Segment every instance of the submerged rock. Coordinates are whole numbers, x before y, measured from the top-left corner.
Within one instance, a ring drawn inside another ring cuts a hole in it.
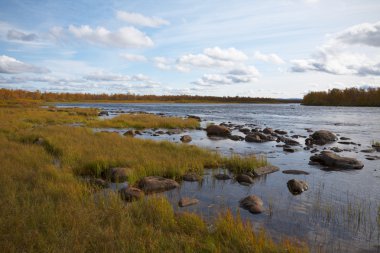
[[[199,203],[199,200],[195,198],[182,197],[179,201],[178,204],[180,207],[185,207],[197,204]]]
[[[191,172],[186,174],[181,178],[185,181],[193,182],[198,181],[199,181],[203,178],[202,177],[195,173]]]
[[[147,193],[160,192],[170,190],[179,187],[179,185],[176,181],[158,176],[147,176],[149,177],[145,177],[139,181],[138,186],[142,190]]]
[[[293,148],[288,146],[284,146],[283,149],[283,151],[291,153],[293,153],[297,150]]]
[[[353,158],[345,157],[340,156],[330,151],[322,151],[321,153],[310,157],[310,160],[314,162],[318,162],[320,164],[327,166],[331,168],[342,169],[361,169],[364,167],[363,163]]]
[[[260,176],[271,173],[279,171],[279,168],[275,166],[269,165],[261,167],[255,169],[253,173],[254,173],[255,176]]]
[[[289,190],[293,195],[297,195],[300,194],[305,191],[308,190],[308,186],[307,182],[300,180],[292,179],[287,182],[287,186]]]
[[[207,135],[212,136],[216,136],[227,137],[231,135],[231,132],[227,127],[223,126],[215,125],[211,125],[206,128]]]
[[[309,173],[305,171],[299,170],[285,170],[281,172],[285,174],[300,175],[309,175]]]
[[[264,210],[263,206],[263,202],[259,197],[254,195],[251,195],[244,198],[239,201],[240,207],[244,208],[245,209],[254,214],[258,214],[263,212]]]
[[[186,143],[191,142],[192,141],[192,137],[189,135],[184,135],[180,138],[181,142]]]
[[[236,176],[235,180],[240,183],[243,184],[252,184],[254,182],[253,178],[248,175],[244,174],[240,174]]]
[[[219,173],[220,174],[216,174],[214,177],[219,180],[228,180],[232,178],[227,174]]]
[[[138,200],[144,197],[144,195],[145,195],[143,191],[137,188],[133,187],[124,187],[126,188],[122,188],[119,192],[120,195],[123,200],[129,202],[133,201]]]
[[[313,144],[322,145],[324,145],[330,143],[335,142],[337,139],[336,135],[329,131],[325,130],[321,130],[314,132],[311,136]]]

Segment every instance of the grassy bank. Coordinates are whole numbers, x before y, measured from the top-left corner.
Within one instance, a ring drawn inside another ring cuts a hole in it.
[[[188,145],[159,142],[124,137],[114,133],[95,133],[87,127],[73,127],[66,124],[79,123],[87,124],[96,120],[96,112],[73,109],[63,110],[32,108],[0,108],[0,202],[0,252],[7,252],[302,252],[307,250],[301,245],[295,245],[288,241],[275,243],[263,232],[253,232],[251,224],[245,223],[238,217],[234,217],[227,211],[214,220],[212,229],[197,215],[188,213],[176,214],[166,199],[154,196],[131,204],[125,205],[116,193],[101,194],[87,184],[78,179],[78,175],[98,175],[102,171],[115,166],[128,167],[130,172],[128,180],[132,183],[145,175],[159,175],[177,179],[188,170],[202,173],[203,167],[247,167],[254,168],[260,165],[259,161],[252,158],[235,157],[230,160],[205,150]]]

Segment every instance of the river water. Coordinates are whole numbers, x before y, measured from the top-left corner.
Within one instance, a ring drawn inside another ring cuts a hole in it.
[[[342,137],[347,137],[361,146],[333,143],[319,148],[337,147],[348,150],[338,154],[340,155],[356,158],[365,164],[363,170],[347,171],[329,171],[320,166],[313,166],[308,164],[311,153],[299,146],[295,153],[286,153],[280,147],[276,147],[277,142],[257,143],[248,143],[244,141],[234,141],[227,139],[209,139],[203,130],[189,130],[184,133],[192,136],[192,144],[207,148],[225,155],[234,153],[244,155],[256,154],[265,155],[270,163],[279,167],[281,171],[258,178],[251,186],[243,186],[233,180],[217,181],[212,175],[216,170],[207,170],[202,183],[195,182],[183,182],[181,188],[164,193],[169,199],[176,211],[192,211],[201,215],[210,222],[223,210],[230,209],[234,214],[239,213],[242,218],[250,220],[258,228],[264,227],[276,241],[288,237],[295,237],[309,244],[313,252],[380,252],[380,160],[367,160],[367,155],[380,156],[380,152],[369,154],[360,151],[371,147],[372,140],[380,141],[380,108],[344,107],[310,107],[293,104],[268,105],[264,104],[111,104],[69,104],[75,107],[93,107],[109,111],[112,117],[121,112],[141,111],[176,116],[196,115],[202,118],[201,126],[205,127],[209,123],[231,122],[237,124],[285,130],[291,135],[309,136],[306,127],[315,130],[327,129]],[[238,200],[254,193],[263,199],[266,211],[258,215],[254,215],[238,207]],[[286,184],[292,178],[304,180],[309,183],[309,190],[299,195],[294,196],[288,190]],[[177,204],[181,196],[198,198],[200,204],[180,209]],[[147,138],[177,142],[182,134],[153,136],[146,134],[138,138]],[[290,175],[280,172],[287,169],[305,170],[310,175]],[[107,129],[111,131],[125,132],[125,129]],[[304,138],[295,139],[304,145]],[[241,132],[235,131],[232,133],[244,136]]]

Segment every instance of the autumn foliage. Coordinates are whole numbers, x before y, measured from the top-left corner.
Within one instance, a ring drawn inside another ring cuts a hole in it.
[[[164,95],[160,96],[156,95],[149,95],[121,94],[102,94],[80,93],[59,93],[47,92],[18,90],[4,89],[0,89],[0,100],[12,100],[19,99],[36,100],[50,102],[98,101],[109,101],[138,102],[165,102],[188,103],[199,103],[203,102],[220,103],[299,103],[300,99],[283,99],[263,98],[241,97],[237,96],[233,97],[198,96],[184,95]]]
[[[325,106],[380,106],[380,88],[372,88],[364,89],[352,88],[348,88],[343,90],[337,89],[332,89],[326,92],[325,91],[315,92],[310,92],[304,96],[302,104],[304,105]]]

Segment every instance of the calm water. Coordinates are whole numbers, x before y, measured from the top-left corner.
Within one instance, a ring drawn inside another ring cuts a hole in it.
[[[85,104],[70,104],[70,106],[97,107],[111,112],[122,111],[141,111],[179,116],[196,115],[201,117],[203,127],[208,123],[231,122],[237,124],[254,124],[262,128],[267,126],[288,131],[291,135],[295,134],[309,136],[305,128],[330,130],[341,136],[348,137],[354,142],[362,144],[361,146],[345,145],[335,143],[324,147],[336,147],[353,149],[338,154],[356,158],[364,163],[364,169],[356,171],[324,171],[321,167],[308,165],[309,158],[312,154],[301,147],[294,153],[284,153],[281,148],[275,147],[276,141],[261,144],[227,140],[210,140],[203,131],[186,131],[194,140],[190,143],[214,150],[226,155],[236,153],[244,155],[253,154],[265,154],[269,162],[283,170],[288,169],[298,169],[306,171],[311,175],[288,175],[278,172],[260,178],[250,186],[243,186],[232,180],[224,182],[214,180],[212,176],[216,171],[207,170],[203,183],[194,183],[184,182],[180,189],[166,192],[175,209],[179,211],[195,211],[211,221],[222,209],[230,208],[234,213],[239,212],[243,218],[251,220],[256,227],[264,227],[276,240],[288,236],[294,236],[309,243],[314,251],[341,252],[380,252],[380,212],[380,160],[370,161],[365,159],[365,154],[359,150],[370,148],[372,140],[380,141],[380,108],[307,107],[295,104],[277,105],[235,104]],[[258,195],[263,199],[266,210],[264,214],[254,215],[238,207],[238,200],[250,194]],[[309,190],[300,195],[294,196],[287,190],[286,183],[293,178],[304,180],[309,183]],[[185,208],[176,207],[180,196],[196,197],[201,201],[198,205]],[[163,139],[178,142],[183,133],[178,135],[161,135],[156,137],[146,134],[139,138]],[[304,139],[299,137],[298,142],[304,144]],[[236,130],[234,134],[244,135]],[[380,155],[379,151],[370,155]],[[123,134],[124,130],[117,130]]]

